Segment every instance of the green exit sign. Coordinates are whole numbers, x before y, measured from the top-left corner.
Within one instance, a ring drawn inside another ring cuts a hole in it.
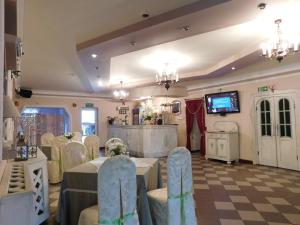
[[[93,108],[94,106],[94,104],[92,103],[85,103],[85,107],[89,108]]]
[[[269,87],[267,86],[263,86],[258,88],[258,92],[268,92],[269,91]]]

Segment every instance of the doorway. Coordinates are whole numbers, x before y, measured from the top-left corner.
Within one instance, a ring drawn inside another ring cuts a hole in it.
[[[186,147],[191,151],[200,150],[201,155],[205,155],[205,129],[206,131],[205,122],[204,100],[205,99],[201,98],[200,99],[186,100],[186,130],[187,136]]]
[[[295,108],[295,104],[296,94],[272,94],[260,97],[256,97],[255,101],[256,111],[256,129],[259,164],[290,169],[297,170],[298,168],[297,143]]]
[[[45,133],[51,133],[55,136],[59,136],[71,131],[70,130],[70,120],[69,115],[64,108],[50,107],[25,107],[21,113],[21,119],[20,123],[21,127],[17,130],[24,132],[25,136],[28,136],[28,142],[33,145],[40,145],[41,139],[41,135]]]

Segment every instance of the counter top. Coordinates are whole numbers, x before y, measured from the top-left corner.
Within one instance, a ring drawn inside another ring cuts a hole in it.
[[[114,127],[129,128],[144,128],[142,127],[148,128],[152,128],[167,127],[172,126],[176,126],[179,124],[166,124],[164,125],[108,125],[108,127]]]
[[[207,133],[216,133],[220,134],[224,133],[225,134],[237,133],[239,132],[233,131],[207,131]]]

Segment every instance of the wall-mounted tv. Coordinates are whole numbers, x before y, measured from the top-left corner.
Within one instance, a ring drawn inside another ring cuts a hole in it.
[[[238,91],[232,91],[228,92],[224,92],[209,94],[205,95],[207,114],[219,114],[223,115],[227,113],[239,113],[240,111],[239,98]]]

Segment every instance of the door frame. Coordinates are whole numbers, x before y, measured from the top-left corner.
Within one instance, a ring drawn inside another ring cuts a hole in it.
[[[252,127],[253,135],[252,133],[253,138],[252,143],[253,141],[253,151],[252,149],[253,155],[253,164],[259,164],[258,145],[258,139],[256,131],[257,124],[256,107],[256,100],[257,98],[266,97],[274,97],[279,96],[283,94],[287,94],[294,95],[295,97],[294,101],[295,105],[295,130],[296,144],[298,160],[298,170],[300,170],[300,118],[300,110],[297,110],[300,105],[300,90],[298,89],[291,89],[289,90],[274,90],[272,93],[271,91],[263,93],[260,93],[252,95],[252,110],[251,114],[253,119],[252,122]]]

